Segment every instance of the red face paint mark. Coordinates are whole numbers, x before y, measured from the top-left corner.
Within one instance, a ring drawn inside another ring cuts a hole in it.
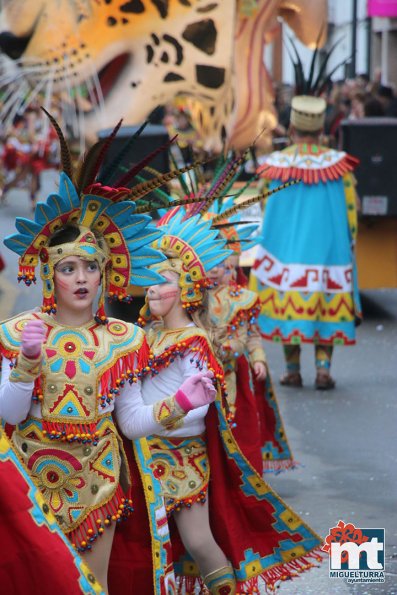
[[[149,301],[154,301],[163,300],[167,299],[171,297],[175,297],[178,293],[178,291],[180,290],[176,289],[175,290],[167,292],[155,297],[151,296],[148,297]]]
[[[65,290],[69,290],[71,284],[66,281],[63,281],[59,279],[57,279],[56,282],[57,287]]]

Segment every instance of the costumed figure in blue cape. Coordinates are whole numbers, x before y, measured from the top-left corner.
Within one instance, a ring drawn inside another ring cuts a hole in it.
[[[260,244],[250,278],[250,288],[258,292],[261,300],[261,311],[258,321],[263,338],[279,342],[283,345],[287,372],[281,379],[281,384],[296,387],[303,386],[300,370],[300,357],[301,343],[315,344],[316,388],[324,390],[333,388],[335,383],[330,374],[331,360],[334,345],[355,345],[355,326],[361,315],[356,273],[354,251],[357,229],[355,181],[352,172],[358,161],[353,156],[320,145],[320,136],[323,128],[326,103],[324,99],[315,95],[321,93],[330,75],[324,76],[326,61],[315,81],[313,76],[316,53],[315,51],[308,81],[303,76],[302,64],[297,53],[296,73],[298,82],[298,95],[293,98],[291,108],[291,133],[294,144],[284,150],[275,152],[268,156],[258,172],[270,189],[291,179],[300,179],[301,183],[270,197],[265,206],[265,213]]]

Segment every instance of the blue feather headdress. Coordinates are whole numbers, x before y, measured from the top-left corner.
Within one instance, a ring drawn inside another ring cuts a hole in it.
[[[57,132],[60,141],[62,166],[58,193],[51,194],[46,201],[36,204],[33,220],[17,217],[16,222],[17,232],[5,238],[4,244],[19,255],[19,269],[18,280],[30,285],[36,281],[35,270],[40,261],[43,284],[43,310],[49,312],[56,310],[53,281],[54,267],[64,257],[71,254],[97,260],[102,270],[103,287],[97,318],[106,322],[103,303],[105,293],[122,300],[128,299],[127,290],[129,285],[147,286],[164,281],[162,277],[149,266],[161,262],[166,257],[150,245],[162,235],[162,230],[153,226],[151,217],[147,214],[152,208],[150,201],[143,199],[147,194],[193,166],[159,175],[143,182],[137,181],[137,176],[160,150],[167,150],[170,141],[144,158],[121,176],[112,186],[107,185],[117,169],[120,156],[101,170],[108,149],[120,126],[120,122],[109,137],[93,146],[83,158],[74,176],[69,148],[58,124],[51,115],[46,112]],[[76,239],[60,246],[51,247],[51,239],[55,232],[72,226],[78,229]],[[129,147],[144,126],[127,143]]]

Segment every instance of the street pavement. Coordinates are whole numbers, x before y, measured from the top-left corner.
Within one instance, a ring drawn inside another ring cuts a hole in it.
[[[386,584],[346,585],[339,579],[329,579],[328,574],[328,560],[319,571],[308,573],[280,590],[281,594],[293,593],[305,595],[311,593],[325,594],[346,593],[365,595],[379,594],[392,595],[397,593],[397,521],[396,508],[397,480],[396,476],[397,444],[397,290],[366,292],[363,296],[365,321],[358,330],[358,341],[356,347],[336,348],[332,372],[337,384],[333,391],[321,392],[314,390],[313,347],[303,347],[302,368],[304,388],[298,390],[279,386],[277,394],[289,442],[295,456],[303,467],[268,479],[272,487],[323,537],[341,520],[361,528],[385,528]],[[274,382],[284,372],[280,346],[266,342],[265,346]]]
[[[361,528],[386,528],[386,583],[377,585],[373,584],[347,585],[342,579],[330,579],[328,575],[328,562],[294,580],[280,586],[279,595],[300,594],[332,595],[338,593],[358,595],[397,594],[397,521],[396,506],[397,484],[397,290],[378,290],[363,294],[365,321],[358,330],[358,344],[354,347],[336,348],[332,372],[337,382],[335,390],[327,392],[314,391],[313,346],[304,346],[302,358],[303,389],[294,389],[278,386],[278,379],[283,371],[281,347],[275,344],[266,343],[265,347],[289,442],[296,459],[301,465],[298,469],[266,477],[273,488],[323,537],[341,520]],[[14,231],[15,216],[31,217],[28,194],[21,190],[9,192],[8,204],[0,208],[0,250],[7,263],[7,269],[0,274],[0,320],[36,306],[41,302],[40,284],[30,288],[15,283],[17,258],[2,245],[3,236]],[[44,198],[55,186],[55,176],[49,173],[45,177]]]

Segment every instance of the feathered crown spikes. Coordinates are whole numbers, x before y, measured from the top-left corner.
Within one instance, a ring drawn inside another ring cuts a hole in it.
[[[324,33],[324,24],[320,30],[317,38],[307,78],[305,75],[302,61],[299,55],[296,45],[290,36],[289,41],[292,47],[294,57],[287,45],[286,48],[294,68],[295,82],[295,95],[305,95],[320,96],[326,89],[333,75],[337,69],[347,63],[350,59],[350,57],[340,62],[327,74],[327,68],[329,60],[335,49],[340,43],[340,39],[335,42],[329,50],[322,50],[321,60],[319,55],[320,43]],[[315,74],[317,62],[319,61],[317,77]]]
[[[181,289],[181,300],[183,306],[190,314],[202,305],[203,293],[208,286],[207,272],[222,262],[232,253],[225,248],[226,241],[219,238],[217,230],[211,229],[211,221],[205,220],[198,214],[186,219],[184,210],[179,210],[170,217],[164,216],[158,223],[158,227],[163,231],[163,235],[154,243],[155,247],[161,250],[170,260],[155,266],[156,271],[163,272],[167,269],[179,272],[179,285]],[[144,324],[146,320],[150,319],[150,313],[147,303],[141,311],[140,323]]]
[[[244,200],[240,200],[251,183],[257,179],[257,175],[253,174],[247,182],[234,192],[233,185],[241,173],[248,150],[239,157],[229,156],[230,157],[220,156],[216,164],[212,181],[205,181],[199,170],[188,171],[178,176],[180,188],[179,194],[182,198],[169,203],[170,210],[158,209],[163,216],[161,220],[163,225],[170,222],[177,213],[183,212],[182,221],[186,220],[198,214],[205,219],[210,220],[212,229],[216,230],[226,241],[227,247],[238,253],[255,245],[257,241],[252,236],[258,228],[258,224],[241,221],[242,212],[247,208],[261,201],[266,201],[269,196],[291,185],[298,183],[300,180],[291,181],[272,190]]]
[[[231,155],[227,157],[223,155],[218,158],[213,176],[211,181],[205,181],[196,170],[188,172],[178,177],[180,188],[179,194],[184,197],[178,204],[185,207],[184,220],[198,213],[205,218],[212,221],[212,225],[227,242],[227,247],[238,253],[255,245],[255,240],[250,238],[258,228],[258,224],[248,223],[241,220],[241,213],[237,212],[228,219],[223,218],[222,222],[214,224],[215,218],[225,211],[233,207],[251,184],[257,178],[255,174],[242,186],[234,191],[233,185],[241,174],[248,151],[247,150],[237,157]],[[167,218],[171,217],[174,212],[169,212]]]

